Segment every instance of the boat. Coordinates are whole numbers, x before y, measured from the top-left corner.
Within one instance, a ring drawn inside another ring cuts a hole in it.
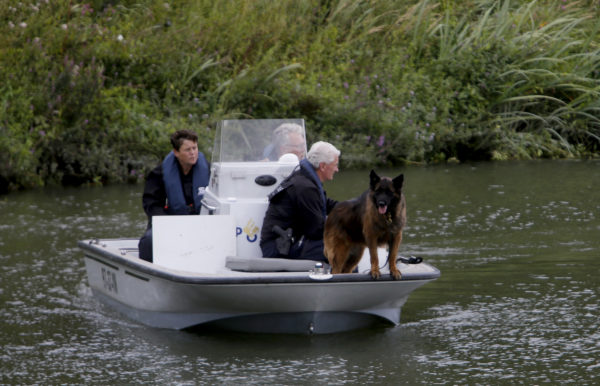
[[[259,245],[260,231],[270,192],[298,166],[298,156],[286,154],[273,161],[264,158],[265,150],[271,146],[273,130],[283,123],[293,123],[305,129],[303,119],[267,119],[263,120],[222,120],[217,126],[211,164],[210,185],[205,189],[200,216],[157,216],[153,218],[153,239],[154,261],[150,263],[138,258],[138,238],[91,239],[78,241],[83,252],[89,286],[96,297],[128,317],[148,326],[172,329],[212,328],[244,332],[322,334],[342,332],[381,324],[396,325],[400,323],[401,309],[412,291],[441,276],[437,268],[414,257],[398,257],[397,263],[402,275],[401,280],[394,280],[385,266],[381,268],[382,276],[378,279],[371,278],[368,249],[358,266],[358,272],[346,274],[331,274],[328,265],[310,260],[263,258]],[[379,249],[380,256],[387,256],[384,248]]]

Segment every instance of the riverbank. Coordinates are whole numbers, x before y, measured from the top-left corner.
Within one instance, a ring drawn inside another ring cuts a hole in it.
[[[263,2],[240,0],[224,2],[182,0],[168,3],[159,0],[107,2],[25,1],[0,7],[0,77],[5,80],[0,86],[0,191],[53,184],[71,185],[139,180],[169,149],[168,134],[182,126],[200,132],[200,148],[210,155],[215,123],[223,118],[256,118],[297,117],[306,119],[310,142],[328,139],[342,150],[342,167],[351,168],[451,161],[597,157],[600,153],[598,1],[400,1],[322,0]]]

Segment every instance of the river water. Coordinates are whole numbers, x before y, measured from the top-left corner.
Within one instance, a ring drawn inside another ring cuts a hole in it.
[[[592,384],[600,382],[600,161],[540,161],[416,167],[379,171],[384,175],[404,174],[409,218],[400,252],[420,256],[440,269],[443,276],[413,292],[403,309],[401,325],[394,327],[381,326],[347,333],[316,336],[174,331],[146,327],[123,317],[94,298],[87,283],[82,255],[76,245],[77,240],[96,237],[140,236],[146,224],[140,203],[142,186],[124,185],[95,188],[59,188],[0,195],[0,343],[0,384],[307,384]],[[368,171],[342,171],[325,187],[332,198],[346,199],[359,194],[368,185]]]

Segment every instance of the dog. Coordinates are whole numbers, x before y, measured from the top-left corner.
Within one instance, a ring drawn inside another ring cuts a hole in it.
[[[369,250],[371,267],[370,272],[372,279],[377,279],[381,276],[377,248],[387,244],[389,249],[388,262],[391,274],[395,280],[399,280],[402,276],[396,265],[396,257],[402,238],[402,232],[406,222],[406,201],[402,190],[404,179],[403,173],[392,179],[386,177],[379,177],[373,169],[370,173],[370,188],[359,197],[338,203],[327,217],[324,230],[324,253],[330,264],[333,274],[340,273],[350,273],[356,268],[367,246]]]

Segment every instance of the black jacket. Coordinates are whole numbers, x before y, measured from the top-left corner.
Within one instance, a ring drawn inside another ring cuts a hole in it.
[[[142,199],[142,204],[145,212],[148,217],[148,228],[150,228],[152,216],[163,215],[167,215],[167,196],[164,183],[163,176],[162,164],[158,164],[147,176]],[[182,186],[186,204],[190,205],[190,214],[195,214],[199,213],[200,208],[194,208],[193,187],[193,182],[192,173],[188,173],[188,175],[184,175],[180,168],[180,177],[182,182]]]
[[[323,214],[323,203],[317,182],[313,180],[305,170],[299,168],[292,173],[288,179],[284,180],[278,192],[272,196],[263,222],[261,233],[261,244],[279,237],[273,230],[274,225],[278,225],[283,229],[292,228],[294,237],[297,241],[303,236],[308,239],[320,241],[323,237],[324,225],[326,219]],[[329,213],[338,202],[325,196],[326,204],[325,212]]]

